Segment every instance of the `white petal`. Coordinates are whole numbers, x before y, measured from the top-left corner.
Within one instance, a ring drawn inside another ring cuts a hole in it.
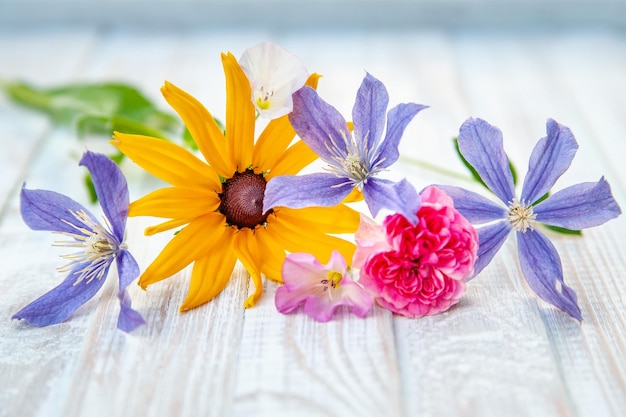
[[[240,59],[239,64],[250,81],[252,92],[252,101],[262,117],[273,119],[280,117],[291,112],[293,105],[291,95],[303,86],[308,76],[308,72],[302,62],[294,55],[272,42],[265,42],[245,50]]]

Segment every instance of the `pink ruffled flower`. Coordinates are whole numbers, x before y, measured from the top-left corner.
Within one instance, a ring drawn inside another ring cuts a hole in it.
[[[305,253],[295,253],[287,255],[282,268],[282,274],[285,285],[278,288],[275,297],[275,304],[279,312],[286,314],[294,311],[300,304],[304,303],[304,312],[311,317],[318,321],[323,322],[329,321],[337,307],[343,305],[351,307],[353,313],[360,317],[365,317],[372,306],[373,300],[366,290],[360,286],[348,276],[348,268],[342,255],[334,250],[327,265],[322,265],[313,255]]]
[[[414,227],[403,215],[395,214],[387,217],[381,227],[364,217],[356,234],[357,249],[353,265],[360,268],[360,283],[373,293],[380,305],[396,313],[409,317],[432,315],[445,311],[458,302],[464,291],[466,278],[472,275],[477,254],[478,244],[477,232],[471,225],[454,207],[452,199],[441,190],[431,186],[421,192],[421,206],[417,212],[419,222]]]

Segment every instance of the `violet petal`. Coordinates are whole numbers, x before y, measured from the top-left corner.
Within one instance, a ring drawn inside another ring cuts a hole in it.
[[[438,188],[444,191],[453,200],[454,208],[458,210],[468,221],[474,225],[490,222],[495,220],[507,218],[508,212],[507,208],[479,194],[459,187],[444,185],[434,185]]]
[[[128,216],[129,196],[127,182],[119,167],[111,159],[104,155],[85,151],[79,165],[87,167],[91,175],[96,193],[104,213],[112,226],[113,232],[121,243],[124,239],[124,234],[127,216]]]
[[[481,119],[475,118],[469,118],[461,126],[458,138],[458,144],[461,153],[468,162],[477,172],[486,185],[506,204],[515,197],[513,178],[509,165],[509,161],[504,149],[502,132],[496,127]]]
[[[502,221],[482,227],[477,229],[479,243],[476,261],[474,265],[474,274],[467,280],[471,279],[480,273],[491,261],[506,240],[512,228],[511,224],[507,221]]]
[[[318,173],[297,176],[287,175],[274,177],[268,182],[266,187],[263,205],[263,212],[278,206],[283,206],[293,208],[299,208],[315,206],[334,206],[340,203],[353,189],[353,185],[346,178],[339,178],[332,174],[326,173]]]
[[[121,331],[130,332],[140,325],[145,323],[144,318],[137,311],[132,309],[131,304],[131,300],[126,288],[131,282],[139,276],[140,270],[138,264],[130,253],[125,250],[121,250],[116,257],[119,279],[118,298],[120,302],[120,312],[118,318],[117,326]]]
[[[366,149],[373,150],[377,148],[382,136],[383,130],[385,126],[385,115],[389,99],[387,91],[383,83],[368,73],[367,73],[358,91],[352,113],[354,128],[354,133],[358,140],[361,150]]]
[[[20,209],[24,221],[31,229],[70,233],[77,233],[77,229],[71,226],[84,227],[84,224],[77,219],[71,214],[83,211],[96,223],[98,223],[90,212],[80,204],[66,196],[52,191],[44,190],[30,190],[23,187],[21,191],[20,200]]]
[[[543,300],[559,308],[578,320],[582,322],[582,315],[577,303],[577,298],[573,290],[565,285],[563,278],[563,273],[560,258],[552,243],[539,231],[535,230],[523,233],[517,232],[517,238],[520,264],[524,276],[531,289]]]
[[[612,195],[609,184],[603,177],[597,183],[591,182],[577,184],[561,190],[535,206],[536,220],[545,224],[577,230],[600,225],[616,217],[621,214],[621,210]]]
[[[293,111],[289,115],[290,122],[300,138],[322,159],[330,163],[338,154],[330,151],[334,149],[340,150],[343,156],[347,153],[344,137],[350,135],[346,122],[342,115],[333,107],[320,98],[316,91],[310,87],[305,86],[293,94]]]
[[[395,183],[389,180],[375,178],[371,178],[364,185],[363,190],[364,198],[373,217],[375,217],[381,209],[386,209],[401,214],[414,225],[417,224],[417,212],[420,206],[420,198],[417,192],[411,184],[405,179]]]
[[[528,172],[525,179],[521,195],[522,202],[533,203],[549,191],[558,179],[569,167],[573,159],[578,148],[578,145],[571,131],[567,127],[560,125],[552,119],[548,119],[546,126],[547,136],[541,139],[536,145],[532,152],[529,162]]]
[[[405,129],[408,124],[415,116],[418,112],[428,107],[426,106],[413,103],[404,103],[398,105],[390,110],[387,117],[387,127],[385,137],[383,141],[378,148],[378,154],[376,162],[381,161],[379,166],[383,168],[389,167],[399,159],[399,144]]]
[[[26,306],[12,316],[13,319],[25,319],[30,325],[37,326],[45,326],[62,322],[66,320],[72,313],[95,295],[102,286],[106,279],[83,280],[77,283],[77,276],[76,272],[81,270],[90,265],[90,261],[78,265],[72,270],[61,284],[49,291]],[[107,266],[104,276],[106,276],[109,266]]]

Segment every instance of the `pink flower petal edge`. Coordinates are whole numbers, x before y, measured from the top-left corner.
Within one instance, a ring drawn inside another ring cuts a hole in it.
[[[359,282],[373,294],[378,304],[396,313],[409,317],[418,317],[437,314],[447,310],[459,301],[465,289],[465,279],[471,276],[477,256],[478,242],[477,232],[471,225],[454,207],[452,199],[442,190],[431,186],[423,190],[421,194],[422,204],[417,213],[419,222],[414,226],[402,215],[396,214],[386,217],[382,225],[378,227],[370,220],[363,221],[355,234],[358,248],[355,255],[362,264]]]
[[[348,276],[348,268],[342,255],[334,250],[327,265],[322,265],[313,255],[304,253],[294,253],[287,256],[282,268],[282,274],[285,285],[278,288],[275,297],[275,305],[279,312],[286,314],[295,311],[300,305],[304,303],[304,312],[317,321],[326,322],[330,320],[338,306],[349,306],[353,313],[360,317],[365,317],[373,305],[373,299],[366,290]]]

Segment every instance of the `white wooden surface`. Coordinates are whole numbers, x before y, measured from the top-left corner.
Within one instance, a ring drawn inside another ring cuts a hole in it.
[[[583,238],[552,236],[562,258],[567,283],[577,292],[584,319],[582,326],[536,298],[522,281],[513,240],[508,241],[490,266],[470,284],[460,304],[445,314],[416,320],[403,319],[378,308],[364,320],[342,313],[328,324],[317,323],[302,314],[283,316],[273,308],[276,285],[267,282],[263,299],[256,307],[243,311],[249,278],[239,266],[226,290],[210,304],[184,314],[177,313],[190,277],[187,270],[145,291],[131,287],[134,305],[149,322],[129,336],[115,329],[118,305],[113,279],[67,323],[39,329],[9,319],[13,313],[62,279],[54,269],[61,264],[49,233],[29,231],[19,216],[18,193],[23,180],[32,188],[48,188],[87,202],[77,157],[86,144],[78,142],[71,131],[52,128],[44,118],[0,100],[0,416],[293,416],[626,416],[626,260],[626,217],[586,232]],[[158,90],[165,78],[194,94],[217,115],[224,115],[224,87],[218,52],[231,51],[238,56],[244,48],[269,38],[295,52],[311,70],[323,73],[319,93],[348,116],[365,69],[387,84],[392,104],[410,100],[430,105],[408,128],[401,146],[403,156],[429,161],[463,173],[450,143],[465,117],[480,116],[504,130],[505,146],[523,176],[533,144],[545,134],[545,119],[550,116],[573,129],[581,147],[570,169],[556,185],[561,187],[606,176],[621,207],[626,209],[626,140],[626,38],[610,31],[523,32],[437,31],[378,32],[365,30],[308,32],[177,30],[167,32],[126,30],[0,28],[0,79],[23,79],[43,86],[89,79],[133,82],[166,110]],[[129,245],[143,268],[153,259],[169,236],[143,237],[142,229],[150,220],[134,218],[129,221]],[[405,175],[419,188],[433,182],[463,183],[408,164],[398,164],[396,175]],[[158,184],[130,164],[125,166],[133,200]],[[92,149],[107,149],[106,141],[88,143]]]

